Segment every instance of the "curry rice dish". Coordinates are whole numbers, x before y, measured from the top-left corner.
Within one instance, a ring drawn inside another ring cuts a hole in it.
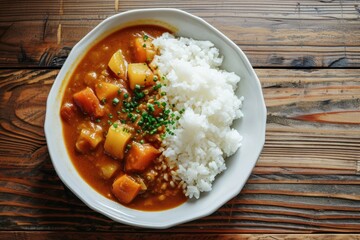
[[[71,77],[64,94],[60,114],[62,118],[64,136],[68,152],[78,172],[93,188],[103,195],[128,207],[148,211],[158,211],[175,207],[183,203],[189,198],[200,198],[200,192],[210,191],[216,175],[226,169],[224,158],[236,152],[241,144],[241,137],[238,132],[230,127],[234,119],[242,117],[241,107],[242,99],[233,94],[240,79],[237,75],[219,69],[222,60],[217,49],[209,41],[197,41],[185,38],[176,38],[170,34],[168,30],[158,26],[148,25],[140,25],[121,29],[106,37],[90,49],[79,63]]]

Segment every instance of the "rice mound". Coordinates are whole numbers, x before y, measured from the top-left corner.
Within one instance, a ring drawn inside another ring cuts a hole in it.
[[[242,137],[236,130],[230,127],[234,119],[240,118],[244,115],[240,110],[243,98],[235,96],[235,91],[240,78],[236,74],[219,69],[224,59],[219,55],[219,50],[209,41],[199,41],[187,38],[177,38],[166,32],[160,37],[155,39],[153,43],[158,49],[160,54],[155,56],[153,63],[157,66],[160,73],[166,76],[166,83],[161,90],[166,92],[165,100],[174,107],[173,111],[177,113],[185,110],[176,124],[173,135],[167,135],[163,142],[164,149],[163,154],[168,160],[170,166],[176,166],[178,178],[186,183],[185,196],[199,198],[201,192],[211,191],[215,176],[226,169],[225,158],[235,153],[241,145]]]

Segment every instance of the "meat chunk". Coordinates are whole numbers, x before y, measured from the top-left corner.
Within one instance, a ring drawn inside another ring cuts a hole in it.
[[[70,124],[76,113],[76,106],[74,106],[74,104],[66,102],[61,108],[60,111],[61,118],[66,122]]]

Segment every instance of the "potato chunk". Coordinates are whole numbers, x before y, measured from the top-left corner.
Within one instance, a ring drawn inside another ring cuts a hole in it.
[[[131,63],[133,64],[129,64],[128,71],[128,76],[129,84],[131,89],[135,89],[136,84],[137,85],[144,86],[149,86],[154,84],[153,77],[154,79],[154,75],[150,68],[148,67],[146,63]]]
[[[127,66],[127,62],[124,57],[122,52],[120,48],[119,50],[114,53],[111,58],[108,64],[109,68],[114,72],[114,74],[120,78],[126,78]]]
[[[134,179],[129,176],[125,174],[115,180],[112,186],[112,191],[115,196],[119,201],[120,202],[126,204],[131,202],[138,194],[141,188],[141,185],[134,180]]]
[[[99,170],[99,174],[102,178],[107,180],[115,176],[121,166],[121,164],[118,160],[114,159],[110,156],[106,155],[101,155],[96,157],[95,165]]]
[[[80,134],[77,140],[75,145],[77,150],[82,153],[85,153],[96,148],[98,145],[103,139],[103,132],[101,126],[95,124],[90,122],[88,126],[83,126],[81,129]]]
[[[108,164],[101,165],[100,168],[101,173],[103,178],[106,179],[110,179],[119,168],[120,167],[119,164],[115,163],[106,163]]]
[[[116,85],[111,83],[103,82],[102,82],[95,85],[95,92],[97,96],[100,100],[106,100],[114,98],[117,95],[120,88]]]
[[[98,79],[98,75],[95,71],[91,71],[87,73],[84,77],[84,83],[88,86],[94,86],[94,84],[97,80]]]
[[[126,171],[139,172],[143,171],[159,156],[160,152],[160,151],[156,149],[156,148],[149,144],[142,144],[134,142],[133,143],[129,151],[129,153],[126,159],[125,169]]]
[[[128,126],[124,124],[121,124],[117,121],[111,126],[110,127],[107,134],[104,146],[105,151],[113,157],[121,160],[124,158],[124,154],[126,147],[126,146],[130,139],[132,135],[129,130]]]

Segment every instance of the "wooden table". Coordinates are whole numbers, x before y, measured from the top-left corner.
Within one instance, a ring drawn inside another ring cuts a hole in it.
[[[205,0],[178,0],[166,1],[134,0],[78,1],[72,0],[30,1],[2,0],[0,4],[0,227],[0,239],[144,239],[296,239],[360,239],[360,9],[360,1],[339,0],[301,1],[281,0],[269,1]],[[261,81],[268,111],[266,143],[257,165],[242,192],[210,216],[165,230],[155,230],[141,229],[116,223],[88,208],[64,186],[55,173],[47,149],[43,128],[47,95],[58,72],[75,43],[106,17],[126,10],[152,7],[172,7],[181,9],[201,17],[216,27],[243,49],[253,65]]]

